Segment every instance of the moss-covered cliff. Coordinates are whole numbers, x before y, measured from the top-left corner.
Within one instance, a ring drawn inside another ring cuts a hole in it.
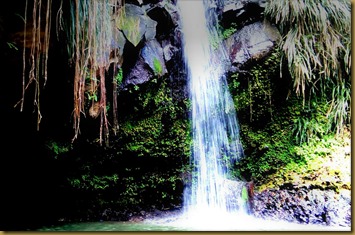
[[[14,79],[5,79],[2,97],[5,113],[4,166],[13,172],[6,177],[5,191],[9,192],[6,198],[9,229],[41,225],[41,218],[44,222],[79,220],[127,220],[135,215],[144,216],[149,211],[181,208],[184,184],[190,180],[191,128],[189,116],[190,104],[186,90],[186,75],[181,52],[181,30],[175,1],[127,1],[138,12],[145,11],[140,18],[149,22],[149,27],[155,27],[155,35],[149,34],[126,44],[120,53],[124,60],[109,65],[103,76],[95,76],[97,71],[87,74],[86,88],[97,88],[85,92],[78,138],[72,143],[72,98],[74,69],[67,64],[68,57],[66,49],[67,40],[55,41],[49,59],[49,73],[52,77],[41,94],[42,100],[42,129],[38,133],[31,124],[37,117],[27,105],[21,115],[12,108],[21,96],[22,73],[21,53],[13,48],[16,42],[13,36],[20,29],[8,27],[9,33],[0,35],[0,45],[5,53],[1,60],[5,72],[8,68]],[[289,19],[282,1],[270,0],[268,5],[264,5],[264,1],[242,1],[245,6],[236,5],[236,1],[227,1],[229,5],[216,4],[221,12],[219,26],[231,56],[231,65],[226,73],[230,90],[237,111],[245,157],[233,165],[233,177],[253,182],[255,186],[255,213],[259,216],[270,216],[276,211],[287,210],[293,212],[276,201],[269,205],[265,202],[275,195],[287,194],[289,198],[295,198],[295,193],[312,194],[316,190],[323,191],[316,197],[335,199],[344,198],[344,210],[349,210],[351,203],[347,193],[351,191],[350,150],[351,129],[350,102],[351,94],[350,71],[350,35],[347,29],[348,9],[345,1],[339,1],[342,14],[331,14],[334,10],[333,1],[324,1],[316,6],[326,11],[311,30],[300,17]],[[250,45],[251,30],[266,26],[266,19],[269,26],[261,48],[258,43]],[[96,89],[106,84],[106,101],[104,106],[97,106],[106,116],[92,115],[101,95]],[[107,118],[108,136],[106,145],[102,145],[99,134],[103,116]],[[3,22],[13,22],[15,17],[8,14],[3,15]],[[312,2],[307,11],[310,22],[314,15]],[[298,213],[297,221],[307,223],[303,213]],[[329,45],[320,43],[319,37],[329,40]],[[13,195],[28,195],[33,189],[39,192],[27,197]],[[109,77],[99,86],[96,79]],[[304,32],[299,34],[291,44],[294,32]],[[316,220],[325,223],[326,219],[319,215]],[[244,52],[248,52],[249,57],[239,58]],[[257,9],[258,15],[253,15],[249,10]],[[326,58],[330,49],[331,60]],[[49,198],[50,203],[42,203]],[[112,119],[113,112],[118,116]],[[22,211],[22,217],[16,217]]]

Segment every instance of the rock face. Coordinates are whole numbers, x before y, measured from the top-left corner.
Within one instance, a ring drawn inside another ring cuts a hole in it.
[[[123,19],[118,21],[117,25],[119,29],[121,29],[128,41],[136,47],[144,37],[148,39],[154,39],[156,32],[156,27],[157,23],[148,17],[146,15],[144,9],[138,6],[131,4],[125,4],[124,6],[125,12],[125,16],[121,18]]]
[[[224,28],[228,28],[232,26],[238,30],[235,33],[229,37],[223,42],[229,56],[231,65],[230,71],[233,72],[237,71],[249,62],[256,61],[267,56],[281,38],[281,36],[277,28],[269,23],[264,17],[263,12],[267,2],[266,0],[227,0],[223,1],[219,1],[220,23]]]
[[[351,196],[349,190],[343,190],[338,194],[330,190],[325,190],[302,187],[302,188],[267,189],[260,193],[256,193],[254,197],[254,202],[253,213],[256,217],[280,220],[285,220],[291,222],[298,222],[304,224],[314,224],[334,226],[342,226],[347,227],[351,225]]]
[[[219,10],[221,18],[221,25],[227,29],[232,23],[236,23],[238,26],[240,28],[248,24],[259,21],[262,21],[263,17],[263,12],[266,5],[267,0],[226,0],[222,1],[218,1]]]
[[[164,54],[163,49],[160,44],[156,39],[154,39],[147,42],[141,51],[141,55],[144,59],[144,62],[149,65],[155,75],[161,76],[167,73],[166,67],[165,65]]]
[[[254,193],[253,188],[254,190],[254,184],[251,180],[251,182],[247,182],[235,180],[223,179],[221,183],[222,185],[222,190],[223,190],[221,195],[224,195],[227,201],[227,204],[231,206],[231,208],[234,208],[238,210],[244,211],[250,214],[252,214],[254,205],[253,206]]]
[[[125,89],[131,85],[138,85],[147,82],[155,76],[159,77],[167,74],[170,76],[174,75],[174,65],[168,62],[177,57],[181,51],[178,47],[180,38],[175,36],[175,32],[179,22],[178,11],[173,2],[167,0],[165,1],[127,1],[124,6],[125,8],[125,18],[117,20],[117,26],[120,31],[124,35],[125,41],[124,49],[122,55],[124,59],[122,65],[124,73],[124,78],[120,89]],[[179,63],[179,60],[175,60],[175,63]]]
[[[268,55],[270,51],[274,48],[279,39],[282,39],[278,29],[266,21],[263,22],[256,22],[245,26],[238,31],[230,37],[224,41],[226,50],[229,55],[230,61],[232,65],[231,71],[238,69],[247,63],[254,60],[258,60]]]
[[[122,52],[123,62],[124,78],[121,89],[124,89],[131,85],[138,85],[147,82],[155,76],[160,76],[167,75],[171,81],[176,80],[181,81],[184,74],[178,71],[177,67],[183,68],[181,37],[181,29],[179,11],[175,1],[168,0],[150,1],[134,1],[132,0],[125,3],[125,17],[117,21],[117,26],[124,38],[124,50],[122,50],[123,45],[120,45],[120,52]],[[263,58],[272,50],[281,36],[276,27],[272,25],[263,19],[263,12],[265,5],[265,0],[226,0],[224,1],[216,0],[214,7],[219,13],[220,24],[227,28],[232,25],[237,28],[237,32],[226,39],[223,44],[229,56],[230,61],[225,62],[228,64],[227,70],[234,72],[250,62]]]

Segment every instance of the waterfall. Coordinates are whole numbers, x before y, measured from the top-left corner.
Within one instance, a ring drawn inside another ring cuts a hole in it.
[[[230,179],[230,166],[243,156],[243,151],[239,138],[239,127],[233,101],[228,89],[228,85],[224,73],[228,57],[220,41],[215,23],[217,18],[215,10],[216,6],[214,0],[178,0],[178,5],[180,12],[182,27],[185,65],[187,69],[191,104],[191,110],[193,145],[191,160],[194,169],[191,186],[186,188],[184,194],[184,209],[186,213],[198,218],[202,216],[215,219],[222,214],[242,212],[244,208],[242,194],[244,183]]]

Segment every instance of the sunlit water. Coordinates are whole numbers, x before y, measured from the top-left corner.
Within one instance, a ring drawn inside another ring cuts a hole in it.
[[[184,209],[189,222],[193,220],[195,224],[202,220],[206,223],[224,221],[229,214],[233,215],[237,214],[241,215],[245,214],[243,200],[238,200],[239,195],[234,193],[231,199],[227,186],[230,166],[242,156],[243,152],[239,138],[239,128],[232,98],[228,90],[228,86],[224,74],[224,67],[228,57],[222,47],[216,47],[220,44],[216,28],[213,23],[217,18],[213,2],[209,0],[198,1],[194,0],[178,1],[182,25],[185,64],[187,69],[192,109],[191,113],[193,142],[192,163],[194,167],[192,184],[184,190]],[[244,184],[234,184],[236,192],[241,191]]]
[[[191,220],[189,216],[182,216],[171,218],[158,218],[144,221],[145,223],[150,224],[165,226],[172,230],[179,231],[351,231],[351,227],[332,226],[309,224],[292,223],[290,222],[278,220],[279,221],[256,218],[250,215],[242,214],[244,215],[238,214],[233,215],[229,214],[229,216],[224,216],[218,219],[215,217],[205,220]]]
[[[258,219],[247,216],[243,218],[239,216],[235,221],[232,217],[228,220],[218,223],[213,222],[212,224],[204,223],[193,223],[186,218],[181,217],[159,218],[147,220],[139,222],[117,222],[113,221],[93,222],[70,223],[59,226],[45,227],[38,230],[39,231],[60,231],[83,232],[114,231],[194,231],[351,231],[351,227],[342,227],[338,226],[336,227],[317,225],[311,225],[292,223],[281,221]]]

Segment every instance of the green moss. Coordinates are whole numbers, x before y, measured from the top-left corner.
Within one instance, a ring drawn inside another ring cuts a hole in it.
[[[64,164],[73,167],[67,170],[67,180],[68,188],[74,191],[75,210],[85,213],[90,210],[92,214],[100,214],[103,210],[110,208],[115,211],[148,210],[154,207],[158,209],[167,209],[182,204],[183,181],[188,173],[189,160],[191,143],[190,130],[190,122],[187,114],[189,101],[171,91],[171,85],[166,77],[162,76],[155,78],[144,84],[137,85],[138,89],[131,87],[126,90],[121,90],[118,99],[119,129],[116,136],[110,135],[110,146],[101,147],[93,141],[84,141],[77,145],[73,152],[69,151],[70,156]]]
[[[243,113],[242,118],[250,119],[245,121],[257,123],[263,121],[263,122],[272,120],[274,109],[274,96],[277,95],[277,90],[275,82],[278,82],[276,78],[279,74],[280,51],[277,47],[267,58],[257,63],[255,63],[249,68],[247,73],[235,73],[230,76],[228,80],[230,85],[229,88],[233,96],[235,106],[238,113]]]
[[[234,175],[254,181],[257,191],[261,191],[267,188],[278,188],[284,184],[289,183],[298,187],[304,186],[337,191],[351,188],[349,181],[350,164],[349,157],[339,151],[339,145],[342,141],[334,137],[334,130],[329,114],[331,106],[326,97],[314,95],[308,98],[306,103],[292,91],[291,78],[283,71],[284,76],[280,77],[280,54],[279,49],[275,49],[267,58],[257,63],[253,63],[247,68],[248,72],[232,74],[229,78],[230,89],[237,109],[241,130],[241,137],[245,153],[245,158],[236,163]],[[335,159],[338,159],[337,163],[333,163]],[[346,168],[341,169],[341,165]]]
[[[265,182],[257,187],[258,192],[268,188],[278,188],[284,184],[289,183],[293,184],[296,187],[307,187],[318,188],[324,190],[331,190],[338,192],[343,189],[350,190],[351,188],[351,161],[350,152],[346,150],[350,149],[350,132],[345,131],[341,136],[336,137],[332,135],[327,136],[321,140],[312,139],[309,143],[304,143],[300,146],[295,147],[295,154],[304,159],[305,163],[303,164],[298,164],[295,162],[291,162],[280,169],[275,173],[266,177]]]
[[[156,58],[154,58],[153,62],[154,72],[156,75],[161,76],[163,73],[163,68],[161,62]]]
[[[135,205],[152,204],[160,204],[167,208],[171,204],[180,204],[183,187],[182,177],[185,167],[189,160],[191,140],[190,133],[190,126],[186,111],[186,102],[173,97],[168,84],[164,77],[154,79],[146,84],[141,85],[139,91],[128,92],[122,95],[128,95],[130,101],[128,106],[121,107],[127,112],[120,121],[121,128],[119,136],[114,145],[117,152],[120,152],[125,159],[134,161],[125,170],[125,176],[123,184],[125,188],[120,194],[121,198],[119,202],[122,206],[125,204]]]
[[[177,157],[184,156],[186,157],[189,153],[189,122],[186,116],[186,107],[183,107],[184,103],[174,100],[167,85],[163,80],[153,81],[146,87],[142,87],[142,92],[137,93],[134,99],[138,102],[131,102],[136,104],[136,109],[120,124],[121,128],[120,143],[126,143],[122,151],[126,152],[130,155],[156,157],[173,157],[178,153]]]
[[[74,188],[81,190],[95,191],[96,190],[103,190],[107,188],[117,184],[118,178],[118,174],[108,175],[99,176],[97,175],[84,174],[79,177],[81,178],[71,178],[67,180],[69,180],[69,184]]]
[[[222,35],[223,39],[227,39],[228,38],[235,33],[236,33],[237,29],[237,25],[236,23],[232,23],[230,27],[229,28],[225,28],[224,30],[224,28],[220,26],[222,33]]]

